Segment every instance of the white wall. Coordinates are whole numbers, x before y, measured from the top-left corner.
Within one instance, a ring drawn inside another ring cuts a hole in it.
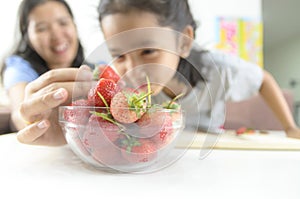
[[[1,63],[3,57],[8,51],[11,47],[14,42],[15,31],[14,30],[16,24],[17,16],[17,12],[18,6],[21,0],[11,0],[9,1],[1,1],[0,4],[0,24],[1,30],[0,45],[1,43],[0,52],[0,61]]]
[[[272,73],[274,77],[277,81],[279,83],[280,87],[292,90],[296,101],[300,101],[300,45],[300,36],[297,38],[292,38],[277,46],[273,46],[265,50],[265,66],[268,71]],[[293,79],[297,81],[296,87],[292,88],[290,82]]]
[[[211,45],[215,40],[215,16],[231,16],[240,17],[261,18],[261,0],[208,0],[189,0],[195,18],[200,22],[201,26],[198,30],[197,35],[197,41],[201,44]],[[75,15],[75,19],[77,24],[79,33],[87,55],[103,42],[103,38],[99,26],[97,18],[98,15],[96,9],[99,0],[67,0],[69,3]],[[8,52],[14,41],[14,26],[16,22],[17,11],[20,0],[0,1],[0,23],[1,27],[5,27],[5,31],[1,31],[0,44],[1,42],[0,55],[0,62],[7,51]]]

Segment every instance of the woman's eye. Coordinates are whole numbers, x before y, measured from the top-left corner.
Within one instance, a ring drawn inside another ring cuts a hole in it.
[[[60,20],[59,23],[61,26],[66,26],[70,24],[71,22],[71,20],[69,19],[63,19],[65,20]]]
[[[61,21],[60,24],[62,26],[67,26],[68,24],[69,23],[65,21]]]
[[[36,32],[43,32],[47,30],[47,27],[45,26],[39,26],[36,28]]]

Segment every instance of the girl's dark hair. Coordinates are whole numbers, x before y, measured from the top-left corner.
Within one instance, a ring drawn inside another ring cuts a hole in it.
[[[159,25],[164,27],[168,26],[179,32],[183,31],[186,26],[188,25],[192,26],[194,31],[194,35],[197,28],[196,22],[194,19],[189,7],[188,0],[101,0],[98,8],[99,16],[100,23],[104,17],[111,14],[122,13],[128,13],[133,10],[150,12],[156,15],[158,20]],[[178,72],[182,74],[186,78],[189,80],[192,86],[195,86],[197,82],[203,80],[202,76],[200,75],[199,70],[195,69],[194,66],[185,59],[181,58],[179,63]]]
[[[17,55],[23,58],[30,63],[36,72],[40,75],[50,70],[45,61],[44,59],[39,56],[35,50],[30,47],[29,42],[28,33],[27,35],[29,19],[28,18],[30,14],[31,11],[36,7],[49,1],[53,1],[58,2],[64,5],[72,18],[73,19],[74,17],[69,5],[63,0],[23,0],[19,8],[19,29],[21,36],[19,43],[17,45],[16,50],[11,54]],[[79,44],[77,54],[72,64],[72,67],[79,67],[82,63],[84,60],[83,48],[79,40]],[[1,70],[1,74],[3,77],[3,72],[5,69],[5,65],[4,65]]]
[[[156,14],[158,18],[159,25],[164,26],[169,26],[178,31],[182,31],[187,25],[191,25],[195,31],[197,27],[196,23],[190,11],[189,5],[187,0],[101,0],[98,8],[99,16],[100,21],[107,15],[118,13],[127,13],[133,10],[146,11]]]

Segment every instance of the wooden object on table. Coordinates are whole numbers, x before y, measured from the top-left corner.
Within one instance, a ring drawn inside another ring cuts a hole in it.
[[[300,140],[286,137],[284,131],[275,131],[265,132],[255,131],[255,133],[251,134],[236,135],[235,131],[227,131],[222,134],[218,134],[204,133],[199,132],[195,137],[194,141],[190,146],[190,148],[199,149],[209,148],[214,149],[223,149],[252,150],[300,150]],[[177,146],[183,148],[182,143],[179,139]]]

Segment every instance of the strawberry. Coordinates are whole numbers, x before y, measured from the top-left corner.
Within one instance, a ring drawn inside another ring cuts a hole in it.
[[[82,134],[81,136],[80,132],[84,132],[83,128],[79,128],[82,130],[77,130],[79,129],[77,126],[77,128],[73,126],[67,126],[64,128],[68,128],[66,135],[65,133],[66,139],[71,146],[75,146],[77,151],[79,151],[79,153],[85,156],[90,156],[90,153],[86,148],[82,141]]]
[[[70,106],[74,106],[74,109],[66,109],[64,112],[64,119],[68,121],[69,122],[78,124],[82,125],[86,124],[90,115],[90,109],[86,107],[90,105],[89,101],[84,99],[78,99],[80,100],[73,101]],[[81,107],[78,107],[79,106]]]
[[[100,135],[105,137],[108,140],[106,141],[114,142],[118,139],[121,131],[120,127],[118,125],[111,123],[111,122],[104,119],[101,116],[97,115],[102,113],[93,113],[90,117],[87,126],[86,130],[87,129],[91,132],[93,132]],[[94,141],[92,140],[91,140],[92,142]]]
[[[120,77],[116,72],[111,66],[102,64],[97,67],[95,67],[93,74],[94,72],[94,79],[98,79],[97,80],[102,78],[107,79],[109,79],[115,82],[116,84],[119,81]]]
[[[88,99],[89,103],[95,105],[93,106],[102,107],[106,106],[105,102],[106,103],[107,103],[109,107],[112,97],[114,96],[118,89],[116,84],[114,81],[107,79],[101,78],[97,83],[97,85],[93,88],[91,88],[88,94]],[[102,96],[103,97],[105,101],[102,100]]]
[[[146,138],[151,137],[157,134],[163,127],[165,120],[165,115],[163,111],[162,113],[162,108],[159,106],[154,106],[147,110],[147,111],[136,123],[136,124],[138,127],[140,136]]]
[[[251,128],[243,127],[241,127],[236,130],[236,135],[248,134],[252,134],[256,132]]]
[[[81,99],[74,101],[70,105],[74,107],[73,109],[69,108],[64,110],[64,116],[65,120],[74,124],[65,124],[66,131],[69,133],[65,134],[67,139],[70,144],[71,142],[73,146],[75,145],[79,151],[83,154],[88,156],[89,152],[85,149],[85,147],[82,143],[80,138],[82,134],[80,134],[84,132],[85,125],[88,121],[88,119],[90,115],[90,109],[85,106],[89,106],[88,100]]]
[[[99,80],[101,78],[110,79],[114,81],[116,84],[119,81],[120,77],[111,66],[106,66],[106,67],[99,76]]]
[[[111,101],[110,107],[110,111],[115,120],[122,123],[132,123],[136,121],[144,114],[146,110],[147,102],[146,97],[150,95],[151,93],[144,94],[143,92],[140,93],[131,89],[126,89],[115,94]]]
[[[153,120],[157,122],[155,122],[160,128],[157,132],[151,139],[158,147],[159,148],[161,148],[165,146],[171,142],[172,141],[174,129],[173,128],[172,117],[170,113],[166,112],[157,112],[151,117],[155,117],[157,119],[152,119],[153,122]],[[143,130],[142,128],[141,130]],[[159,120],[161,121],[158,121]]]
[[[90,152],[94,159],[104,164],[119,164],[121,159],[120,149],[115,143],[120,137],[120,128],[116,125],[96,115],[97,114],[92,114],[87,125],[86,130],[84,134],[82,139],[84,145]]]
[[[122,155],[128,162],[133,163],[141,163],[150,162],[154,160],[157,156],[157,151],[156,153],[157,148],[154,142],[148,139],[138,139],[133,146],[129,144],[126,148],[126,149],[121,150],[121,153]]]

